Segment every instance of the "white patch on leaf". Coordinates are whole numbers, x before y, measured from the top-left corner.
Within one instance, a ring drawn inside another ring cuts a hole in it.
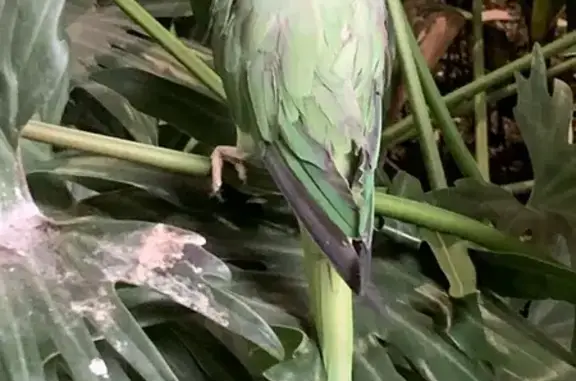
[[[97,376],[100,377],[108,379],[110,378],[108,370],[106,365],[104,361],[100,358],[95,358],[90,361],[89,367],[90,371]]]
[[[183,249],[186,244],[192,244],[198,246],[205,246],[206,240],[203,236],[193,233],[183,234],[163,224],[159,224],[150,230],[149,234],[143,236],[143,241],[138,253],[138,264],[134,276],[135,280],[139,282],[144,282],[153,275],[154,271],[161,270],[165,271],[171,268],[184,257]]]
[[[14,208],[6,212],[2,216],[2,222],[0,225],[0,250],[3,249],[15,254],[26,256],[34,248],[44,243],[46,238],[41,228],[41,225],[48,222],[33,202],[16,203]]]

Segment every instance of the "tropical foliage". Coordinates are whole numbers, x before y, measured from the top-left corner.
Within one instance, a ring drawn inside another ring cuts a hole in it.
[[[197,70],[196,62],[211,67],[211,53],[206,44],[206,2],[140,0],[143,7],[159,20],[197,16],[187,40],[182,39],[151,22],[134,1],[59,0],[0,2],[0,155],[1,159],[0,226],[0,372],[3,380],[115,380],[177,381],[192,380],[324,380],[323,368],[309,318],[297,226],[288,208],[265,173],[251,168],[248,185],[241,187],[231,169],[222,200],[209,198],[208,155],[215,145],[234,143],[234,126],[214,81]],[[425,190],[419,179],[399,170],[390,180],[383,174],[376,201],[379,220],[374,253],[373,278],[387,308],[379,315],[357,301],[354,380],[393,380],[404,381],[576,380],[573,332],[576,277],[571,264],[576,251],[575,152],[567,138],[573,110],[572,92],[565,83],[555,80],[549,89],[544,59],[574,36],[570,34],[551,48],[535,48],[532,56],[512,65],[515,70],[531,65],[530,77],[516,76],[518,99],[514,114],[530,155],[535,177],[530,200],[522,204],[508,191],[485,180],[473,164],[447,119],[447,111],[409,33],[398,33],[399,55],[405,72],[412,68],[410,99],[428,162],[438,160],[436,144],[430,141],[432,122],[423,101],[428,103],[466,177],[449,187],[442,185],[442,166],[429,165],[432,190]],[[387,142],[414,135],[410,121],[385,128]],[[397,31],[403,26],[397,6],[394,20]],[[472,85],[477,93],[496,82]],[[467,99],[446,102],[452,106]]]

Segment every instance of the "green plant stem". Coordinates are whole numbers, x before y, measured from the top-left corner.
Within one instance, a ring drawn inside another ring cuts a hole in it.
[[[478,244],[495,251],[505,251],[530,254],[538,256],[543,256],[545,252],[534,246],[522,242],[478,221],[447,210],[419,202],[383,193],[377,193],[375,199],[375,208],[377,213],[388,217],[426,227],[432,230],[457,236]]]
[[[420,147],[424,158],[429,180],[433,189],[444,188],[447,184],[438,148],[434,138],[433,129],[418,73],[417,68],[412,55],[409,35],[412,34],[409,24],[405,23],[405,18],[403,6],[399,0],[387,0],[389,11],[396,35],[397,47],[399,54],[412,111],[416,119],[420,139]]]
[[[425,96],[429,106],[444,136],[447,145],[459,168],[466,177],[471,177],[480,180],[484,180],[479,170],[476,162],[466,146],[458,129],[445,103],[443,102],[441,94],[430,71],[416,39],[413,33],[408,33],[410,43],[411,51],[415,59],[420,79],[421,79]],[[404,21],[408,26],[408,21],[405,16]]]
[[[487,104],[493,104],[517,92],[517,86],[515,82],[492,92],[487,95]],[[573,57],[562,62],[547,70],[547,77],[552,78],[572,69],[576,68],[576,57]],[[463,115],[474,109],[474,102],[468,101],[455,107],[451,114],[456,116]]]
[[[326,371],[326,381],[352,381],[354,342],[353,295],[352,291],[338,273],[326,256],[318,247],[306,231],[301,229],[302,246],[304,254],[305,267],[309,286],[311,313],[314,320],[321,349],[324,366]]]
[[[475,154],[479,169],[485,181],[490,181],[489,166],[489,154],[487,112],[486,101],[486,93],[483,91],[476,94],[474,98],[475,130]],[[472,50],[474,79],[478,81],[484,74],[484,50],[483,27],[482,17],[483,7],[483,0],[473,0],[473,39]]]
[[[113,157],[176,172],[199,176],[207,176],[210,172],[210,162],[207,157],[191,154],[100,135],[35,121],[31,121],[24,127],[22,136],[28,139],[67,148],[89,152],[93,154]],[[535,248],[503,233],[485,224],[471,218],[420,202],[413,201],[377,191],[375,199],[376,213],[382,215],[429,228],[433,230],[450,234],[463,238],[485,247],[498,251],[535,252]]]
[[[224,101],[226,100],[225,92],[219,76],[192,50],[187,47],[175,36],[166,29],[152,16],[135,0],[114,0],[117,5],[137,24],[143,29],[163,47],[167,51],[173,55],[180,63],[210,89],[214,92],[217,97]]]
[[[452,92],[443,97],[443,100],[449,109],[464,101],[471,99],[479,92],[485,91],[490,88],[512,77],[515,72],[523,70],[530,66],[532,58],[532,54],[528,54],[500,68],[489,73],[475,81]],[[384,129],[382,136],[382,143],[384,148],[392,146],[415,137],[417,133],[414,127],[414,117],[411,115],[395,124]],[[576,30],[558,39],[542,48],[542,54],[547,58],[576,45]]]
[[[210,160],[203,156],[185,153],[164,148],[115,138],[35,121],[30,121],[23,130],[22,136],[28,139],[79,150],[101,155],[127,160],[133,162],[157,167],[175,172],[202,176],[210,174]]]

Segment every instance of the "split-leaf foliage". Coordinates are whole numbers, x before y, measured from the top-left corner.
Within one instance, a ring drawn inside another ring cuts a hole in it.
[[[162,49],[142,36],[111,2],[84,0],[21,0],[0,3],[0,237],[0,378],[4,380],[73,381],[323,380],[321,361],[309,318],[296,224],[281,198],[264,194],[257,197],[228,185],[223,202],[209,198],[206,179],[182,175],[130,162],[18,139],[28,120],[35,119],[180,151],[193,138],[192,152],[206,154],[215,145],[234,141],[234,128],[226,107]],[[529,78],[517,77],[519,96],[515,114],[534,166],[535,187],[526,206],[499,187],[464,179],[451,188],[425,193],[417,179],[399,172],[387,189],[391,194],[433,204],[489,223],[510,235],[527,236],[550,256],[488,251],[472,242],[384,217],[375,238],[373,280],[384,296],[385,314],[379,315],[357,303],[354,379],[407,381],[576,380],[576,359],[571,351],[576,295],[576,274],[570,266],[576,253],[576,164],[576,152],[566,139],[572,111],[572,94],[565,84],[556,80],[551,96],[548,91],[543,60],[537,50]],[[141,2],[155,16],[183,16],[190,12],[188,1],[146,1]],[[196,42],[188,44],[210,63],[210,51]],[[527,320],[518,314],[518,305],[533,300]]]

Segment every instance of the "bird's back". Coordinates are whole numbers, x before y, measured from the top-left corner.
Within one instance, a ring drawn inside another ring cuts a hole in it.
[[[383,87],[391,72],[391,55],[387,54],[389,37],[383,0],[289,0],[284,2],[269,0],[214,0],[214,54],[216,68],[222,77],[234,118],[245,136],[256,143],[253,147],[262,155],[273,152],[267,160],[272,161],[276,155],[282,163],[268,166],[272,175],[302,221],[306,219],[294,204],[303,201],[315,203],[324,217],[338,228],[343,239],[360,242],[370,251],[373,223],[373,203],[374,177],[380,141]],[[301,194],[287,194],[287,185],[282,185],[290,175],[303,186]],[[316,237],[317,243],[330,237]]]

